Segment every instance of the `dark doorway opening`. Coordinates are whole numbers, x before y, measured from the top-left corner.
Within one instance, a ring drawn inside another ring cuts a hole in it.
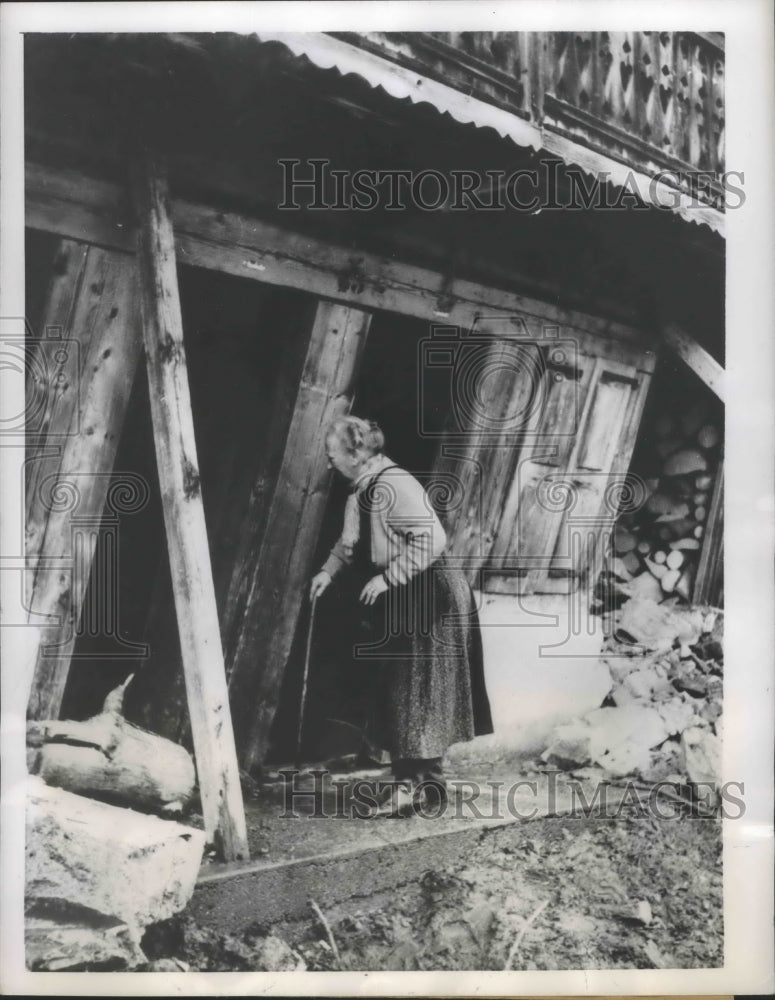
[[[305,326],[301,319],[306,295],[203,269],[180,266],[179,279],[189,383],[212,568],[220,620],[223,624],[233,569],[251,496],[271,449],[270,428],[280,367],[288,352],[296,351]],[[119,519],[112,582],[92,574],[86,596],[63,707],[64,716],[83,719],[99,711],[106,693],[131,673],[136,673],[125,700],[125,713],[133,721],[170,738],[190,744],[184,681],[155,454],[146,374],[143,362],[138,368],[111,479],[118,482],[124,472],[142,478],[147,486],[148,502],[140,509]],[[104,601],[108,585],[114,586],[118,635],[90,634],[84,623],[101,620],[98,602]],[[105,539],[101,532],[92,566],[106,566]],[[147,644],[147,653],[128,654],[126,643]]]
[[[438,435],[445,423],[449,398],[438,381],[423,385],[422,344],[430,335],[430,325],[425,321],[389,313],[376,313],[373,319],[354,390],[353,414],[377,421],[385,434],[385,453],[397,464],[413,473],[425,485],[429,482],[438,446]],[[357,752],[374,693],[368,662],[358,661],[353,656],[352,618],[353,603],[349,594],[335,582],[317,604],[311,652],[302,749],[305,760],[321,760]],[[310,613],[309,600],[305,599],[285,675],[273,729],[268,761],[272,764],[291,760],[295,754],[305,652]],[[316,552],[315,569],[320,566],[340,533],[348,485],[338,479],[333,482]]]

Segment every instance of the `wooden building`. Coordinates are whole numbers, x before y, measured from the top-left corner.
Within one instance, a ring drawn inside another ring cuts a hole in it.
[[[335,535],[342,499],[327,470],[322,427],[349,408],[381,421],[394,460],[424,476],[450,531],[450,549],[479,589],[511,593],[555,592],[587,585],[616,516],[634,451],[645,439],[644,409],[676,417],[705,393],[717,409],[724,340],[724,50],[722,37],[685,32],[181,36],[27,35],[25,48],[27,274],[29,336],[27,506],[28,601],[41,640],[31,681],[30,716],[89,715],[112,684],[136,670],[127,700],[135,720],[185,741],[191,725],[202,780],[204,762],[217,796],[235,780],[218,770],[226,685],[239,761],[250,770],[266,759],[281,699],[294,701],[292,665],[306,617],[307,582]],[[341,209],[336,171],[470,172],[489,179],[491,209],[444,205]],[[720,603],[722,521],[720,464],[698,558],[697,596]],[[450,380],[468,368],[487,375],[472,408],[461,407]],[[288,207],[288,180],[314,177],[314,161],[325,162],[325,198],[297,186],[299,208]],[[497,205],[509,178],[522,170],[536,205]]]

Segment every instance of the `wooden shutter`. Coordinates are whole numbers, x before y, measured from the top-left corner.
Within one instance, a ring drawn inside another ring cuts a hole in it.
[[[579,355],[573,367],[546,364],[544,402],[533,435],[522,445],[487,566],[495,589],[528,593],[568,589],[567,579],[577,583],[589,570],[604,532],[612,527],[620,494],[626,492],[625,479],[650,378],[649,372],[612,359]]]

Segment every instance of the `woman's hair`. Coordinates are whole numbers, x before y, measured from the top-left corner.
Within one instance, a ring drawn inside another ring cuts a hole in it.
[[[382,452],[385,440],[383,432],[375,421],[369,421],[353,416],[345,416],[336,419],[329,424],[326,434],[326,440],[335,437],[340,441],[347,452],[353,458],[361,456],[367,458]]]

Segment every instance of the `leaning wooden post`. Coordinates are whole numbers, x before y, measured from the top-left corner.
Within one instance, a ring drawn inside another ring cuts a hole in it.
[[[219,847],[225,860],[248,858],[247,834],[224,666],[197,457],[184,345],[173,231],[169,210],[164,160],[151,153],[141,153],[134,162],[134,198],[138,224],[137,247],[143,327],[155,445],[187,695],[205,827],[209,839]]]

